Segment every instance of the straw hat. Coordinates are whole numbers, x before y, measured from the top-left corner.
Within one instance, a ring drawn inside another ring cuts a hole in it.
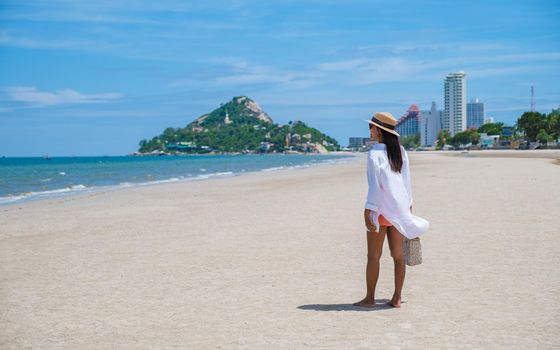
[[[397,121],[390,112],[376,112],[371,120],[364,120],[369,123],[374,125],[379,128],[384,130],[397,136],[401,136],[395,131]]]

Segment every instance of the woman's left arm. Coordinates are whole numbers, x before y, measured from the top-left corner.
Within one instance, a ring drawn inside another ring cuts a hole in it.
[[[379,166],[377,166],[374,160],[374,155],[370,149],[367,158],[367,170],[368,190],[366,202],[365,204],[364,215],[365,224],[368,230],[371,231],[376,232],[377,228],[371,219],[371,211],[376,212],[379,210],[377,197],[378,197],[380,189],[379,170]]]
[[[413,199],[412,195],[411,184],[410,173],[409,164],[409,160],[407,152],[403,149],[402,148],[403,161],[402,174],[404,182],[408,195],[410,201],[408,205],[412,208]]]

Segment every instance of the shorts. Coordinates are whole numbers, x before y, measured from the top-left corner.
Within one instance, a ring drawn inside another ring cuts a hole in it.
[[[393,226],[383,215],[379,215],[379,218],[378,218],[380,226],[386,227],[390,227]]]

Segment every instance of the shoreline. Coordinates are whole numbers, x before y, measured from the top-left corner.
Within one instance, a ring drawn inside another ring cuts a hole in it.
[[[333,166],[350,162],[361,157],[357,154],[348,157],[337,159],[331,162],[324,162],[290,166],[290,165],[243,172],[223,172],[213,173],[190,177],[173,177],[166,179],[134,183],[125,183],[116,185],[96,186],[88,187],[64,188],[45,191],[45,195],[38,193],[28,197],[14,196],[19,198],[12,201],[6,202],[0,202],[0,210],[10,207],[27,203],[42,202],[53,200],[77,197],[86,197],[100,193],[107,193],[117,191],[130,190],[138,188],[167,185],[168,184],[185,184],[213,180],[224,179],[243,176],[261,176],[265,174],[293,171],[294,170],[304,170],[316,167],[327,166]],[[0,197],[1,200],[10,197]]]
[[[317,156],[340,155],[349,155],[359,152],[339,151],[333,151],[329,152],[320,153],[304,152],[287,153],[281,152],[259,153],[204,153],[196,154],[198,153],[188,154],[173,154],[162,156],[163,157],[188,157],[211,156],[234,155],[254,156],[265,155],[302,155]],[[46,161],[58,158],[104,158],[133,157],[147,157],[152,156],[157,158],[159,156],[147,154],[143,155],[123,154],[119,154],[117,155],[60,155],[50,156],[46,159],[42,155],[26,156],[0,156],[0,159],[32,158],[43,159]]]
[[[253,171],[235,173],[231,172],[221,172],[189,177],[173,177],[165,179],[134,183],[127,182],[116,185],[95,186],[87,187],[82,185],[74,186],[71,188],[66,187],[32,194],[31,196],[11,196],[19,198],[9,201],[0,201],[0,210],[9,207],[9,206],[32,202],[40,202],[62,198],[91,195],[97,193],[102,193],[130,189],[155,186],[176,183],[187,183],[258,174],[273,172],[293,170],[299,170],[322,165],[335,165],[340,162],[351,161],[354,159],[364,157],[367,152],[331,152],[327,154],[313,154],[316,155],[339,155],[347,157],[331,163],[323,163],[289,166],[284,166],[276,168],[269,168]],[[553,164],[560,165],[560,150],[472,150],[468,151],[408,151],[409,154],[428,155],[436,155],[449,157],[486,158],[529,158],[550,159]],[[0,200],[5,200],[10,197],[0,197]],[[213,155],[193,155],[196,156],[215,156]],[[128,156],[108,156],[111,157],[130,157]],[[247,156],[258,156],[254,154],[247,154]],[[278,155],[288,155],[279,153]]]
[[[408,152],[434,154],[456,154],[468,152],[480,154],[506,154],[508,153],[542,155],[540,154],[555,153],[560,154],[560,149],[536,149],[532,150],[518,149],[484,149],[482,150],[427,150],[423,151],[407,150]],[[207,153],[174,155],[174,154],[163,156],[164,157],[190,157],[211,156],[234,155],[252,156],[267,155],[301,155],[318,156],[341,155],[353,156],[366,153],[366,151],[329,151],[331,152],[317,153],[306,152],[286,153],[282,152],[260,153]],[[109,158],[128,157],[147,157],[152,156],[157,158],[157,155],[151,155],[147,154],[143,155],[124,154],[120,155],[68,155],[50,156],[49,159],[62,158],[101,158],[105,157]],[[31,158],[36,158],[40,159],[44,156],[36,155],[38,156],[1,156],[0,159]]]

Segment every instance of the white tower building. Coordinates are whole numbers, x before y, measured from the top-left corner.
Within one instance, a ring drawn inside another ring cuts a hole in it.
[[[453,136],[459,132],[464,131],[467,127],[466,98],[466,74],[463,70],[457,72],[448,74],[445,80],[444,87],[444,95],[445,103],[442,124],[443,129],[446,130]]]
[[[421,112],[422,117],[420,122],[420,126],[421,146],[433,146],[437,138],[438,133],[441,129],[443,111],[439,110],[439,112],[436,107],[436,103],[432,101],[431,110],[426,110]]]

